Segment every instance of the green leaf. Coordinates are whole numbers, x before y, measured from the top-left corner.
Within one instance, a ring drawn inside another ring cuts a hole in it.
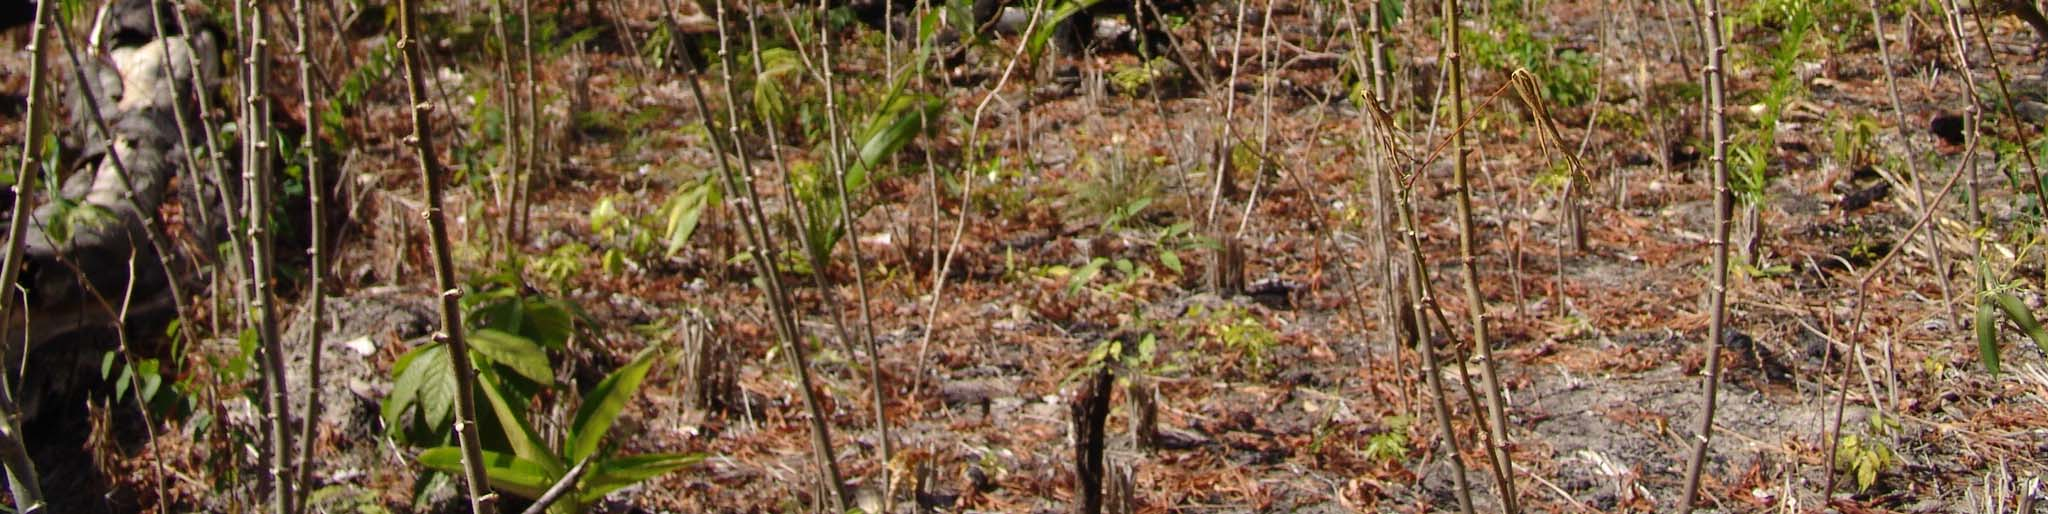
[[[1099,257],[1093,259],[1081,268],[1075,271],[1069,278],[1067,290],[1067,294],[1073,294],[1091,282],[1100,271],[1102,267],[1108,263],[1108,259]]]
[[[493,363],[504,365],[520,375],[546,386],[552,386],[554,382],[551,365],[545,353],[539,345],[527,338],[494,329],[486,328],[473,332],[468,339],[471,349]]]
[[[581,481],[578,499],[582,504],[594,502],[617,490],[704,460],[705,456],[701,454],[680,455],[674,454],[648,454],[609,460],[599,465]]]
[[[519,333],[523,331],[525,313],[517,299],[503,296],[500,289],[492,289],[488,291],[467,295],[466,298],[474,297],[480,303],[469,312],[470,326],[477,328],[489,328],[511,333]]]
[[[408,410],[417,406],[420,410],[420,422],[428,426],[441,426],[447,424],[453,403],[454,379],[444,345],[430,344],[416,348],[401,356],[394,366],[394,386],[391,394],[384,403],[382,412],[386,425],[396,430],[400,425],[398,420]]]
[[[158,361],[154,359],[144,359],[136,366],[140,384],[137,392],[140,399],[145,403],[156,397],[162,383],[162,376],[159,369]]]
[[[495,372],[485,368],[479,370],[478,377],[484,396],[498,419],[509,445],[516,456],[539,464],[556,476],[566,473],[561,463],[534,430],[525,416],[524,406],[507,401],[501,381]]]
[[[708,180],[671,199],[665,207],[667,211],[666,242],[666,254],[672,257],[677,254],[694,234],[706,206],[718,203],[721,196],[713,183]]]
[[[559,478],[559,474],[553,474],[537,463],[499,452],[482,451],[489,483],[492,487],[503,492],[528,499],[538,498]],[[416,458],[421,464],[441,472],[459,476],[463,473],[462,452],[461,448],[444,446],[425,450]]]
[[[1994,376],[2000,374],[2000,346],[1997,335],[1996,320],[1996,309],[1991,302],[1987,302],[1980,298],[1975,323],[1975,330],[1980,359],[1990,374]]]
[[[1997,304],[2015,324],[2019,326],[2035,343],[2043,352],[2048,352],[2048,330],[2044,330],[2041,324],[2026,305],[2009,292],[2000,292],[1995,297]]]
[[[1045,46],[1055,32],[1060,23],[1082,10],[1092,6],[1101,0],[1076,0],[1063,3],[1053,12],[1043,16],[1034,32],[1030,34],[1027,43],[1027,52],[1034,57],[1041,55]]]
[[[1162,249],[1159,257],[1163,266],[1177,274],[1184,274],[1184,269],[1183,264],[1176,252],[1166,249]]]
[[[114,383],[116,388],[114,398],[120,398],[125,396],[133,379],[133,368],[130,366],[123,366],[119,376]]]
[[[1875,456],[1870,454],[1866,454],[1856,463],[1856,477],[1859,491],[1867,491],[1869,487],[1875,483],[1879,469],[1879,465],[1875,460]]]
[[[846,186],[850,192],[863,189],[867,185],[868,171],[879,165],[922,132],[928,120],[936,118],[944,104],[936,98],[922,97],[901,97],[890,103],[864,131],[865,137],[859,149],[859,159],[847,173]]]
[[[652,363],[654,353],[651,349],[643,352],[632,361],[600,382],[584,400],[574,418],[564,460],[570,462],[580,461],[594,454],[624,407],[636,394]]]
[[[518,333],[547,348],[560,350],[566,348],[567,341],[574,333],[574,317],[568,308],[558,300],[530,298],[524,301],[523,316],[524,321]]]

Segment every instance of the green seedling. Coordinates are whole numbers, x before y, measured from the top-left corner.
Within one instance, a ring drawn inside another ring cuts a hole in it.
[[[604,443],[627,403],[636,395],[658,353],[649,349],[606,378],[585,396],[565,434],[558,438],[562,446],[552,449],[527,420],[524,399],[504,385],[495,371],[479,370],[480,387],[502,427],[510,451],[488,450],[484,452],[492,488],[527,499],[538,499],[559,482],[567,481],[570,493],[546,509],[549,514],[571,514],[585,511],[593,503],[618,490],[702,461],[703,455],[649,454],[620,457],[613,455],[615,448]],[[430,468],[449,474],[461,470],[461,448],[443,445],[421,453],[417,460]],[[571,478],[572,469],[582,472]]]
[[[2044,329],[2027,305],[2008,290],[1998,289],[1980,294],[1976,316],[1975,332],[1981,361],[1987,370],[1995,376],[2001,373],[2001,357],[2002,345],[1998,328],[1998,315],[2002,314],[2030,338],[2041,351],[2048,352],[2048,329]]]

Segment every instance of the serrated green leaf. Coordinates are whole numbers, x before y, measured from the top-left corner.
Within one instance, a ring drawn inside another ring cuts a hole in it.
[[[386,399],[383,412],[386,424],[394,429],[399,426],[399,419],[407,410],[417,407],[421,416],[420,422],[428,426],[441,426],[448,423],[453,403],[454,379],[444,345],[432,344],[419,347],[402,356],[395,368],[396,375],[391,396]]]
[[[499,452],[483,451],[483,458],[490,485],[497,490],[516,496],[530,499],[539,498],[560,476],[556,474],[551,474],[543,467],[537,463]],[[416,458],[421,464],[441,472],[456,475],[463,473],[462,452],[460,448],[443,446],[425,450]]]
[[[654,353],[651,349],[643,352],[632,361],[600,382],[589,394],[579,408],[573,422],[564,461],[571,462],[580,461],[594,454],[624,407],[637,393],[653,361]]]
[[[493,329],[486,328],[473,332],[468,339],[471,349],[492,363],[502,365],[523,376],[544,386],[550,386],[554,384],[552,367],[543,349],[537,344],[528,338]]]

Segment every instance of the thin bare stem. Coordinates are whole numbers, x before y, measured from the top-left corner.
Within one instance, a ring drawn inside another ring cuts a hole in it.
[[[0,289],[13,290],[23,263],[27,228],[34,182],[42,167],[41,142],[48,131],[49,107],[45,101],[49,77],[45,77],[44,24],[55,1],[37,2],[29,47],[30,62],[23,148],[14,186],[14,203],[8,225],[7,248],[4,259],[0,261]],[[10,380],[0,373],[0,465],[4,465],[7,483],[17,512],[30,513],[43,511],[45,502],[38,474],[25,446],[18,425],[18,411]],[[0,320],[12,320],[10,309],[15,295],[0,293]],[[25,362],[28,349],[25,344],[19,350]],[[13,355],[17,350],[9,348],[0,355]]]
[[[1505,405],[1486,325],[1486,305],[1479,286],[1480,279],[1474,242],[1476,227],[1472,219],[1471,182],[1467,165],[1467,147],[1464,124],[1460,123],[1452,131],[1451,154],[1459,235],[1459,259],[1464,275],[1464,291],[1473,343],[1479,357],[1488,418],[1488,430],[1491,439],[1488,451],[1503,509],[1510,514],[1519,512],[1512,476],[1513,470],[1506,420]],[[1443,19],[1451,120],[1465,119],[1464,90],[1460,33],[1461,17],[1458,0],[1444,0]]]
[[[1924,210],[1932,210],[1928,204],[1926,188],[1919,165],[1920,157],[1908,129],[1908,123],[1900,96],[1889,47],[1886,41],[1884,20],[1876,3],[1872,2],[1869,8],[1884,73],[1888,97],[1901,144],[1905,149],[1903,158],[1909,174],[1907,178],[1913,188],[1914,202]],[[1943,311],[1951,327],[1961,327],[1953,302],[1953,290],[1945,257],[1945,245],[1933,231],[1924,233],[1925,245],[1941,290]],[[1893,353],[1888,339],[1885,351],[1887,359],[1887,383],[1892,405],[1898,405],[1896,368],[1891,365]]]
[[[293,484],[296,474],[291,472],[292,431],[284,351],[278,319],[273,279],[275,262],[270,228],[273,183],[271,175],[273,150],[270,145],[270,106],[265,92],[269,74],[267,15],[259,0],[249,0],[237,6],[246,22],[247,45],[243,50],[243,64],[242,143],[247,227],[254,292],[250,306],[257,318],[258,333],[263,349],[262,361],[270,438],[270,478],[273,484],[273,512],[292,512]]]
[[[1234,131],[1235,103],[1236,94],[1235,85],[1239,73],[1242,56],[1242,43],[1247,1],[1237,0],[1236,5],[1235,28],[1233,32],[1230,73],[1222,87],[1224,117],[1219,137],[1212,171],[1214,178],[1210,201],[1204,223],[1212,226],[1217,223],[1216,216],[1227,186],[1227,181],[1231,180],[1229,169],[1231,158],[1228,145]]]
[[[927,308],[924,330],[916,363],[921,366],[927,360],[930,344],[936,332],[935,324],[950,270],[961,246],[961,242],[972,215],[973,172],[961,175],[962,190],[960,195],[961,217],[951,236],[947,251],[934,274],[934,283]],[[981,125],[988,107],[1012,78],[1028,45],[1019,44],[1010,57],[997,81],[984,95],[973,112],[965,141],[968,150],[965,161],[971,170],[983,157],[984,145],[980,138]],[[1025,34],[1029,34],[1038,29],[1048,0],[1038,0],[1027,23]],[[912,393],[914,398],[917,389],[913,386]],[[936,196],[939,190],[935,189],[931,192]],[[918,385],[922,385],[922,374]]]
[[[524,65],[523,82],[526,129],[521,132],[526,141],[520,146],[524,152],[516,179],[515,204],[518,208],[516,230],[513,235],[514,244],[524,240],[530,227],[531,201],[531,191],[534,172],[538,164],[536,148],[540,142],[538,134],[540,129],[535,67],[531,0],[520,0],[520,12],[522,28],[521,43]]]
[[[197,108],[196,117],[202,134],[209,135],[219,133],[210,115],[212,111],[208,85],[203,78],[200,59],[196,57],[187,59],[189,81]],[[221,209],[231,254],[229,269],[238,277],[247,277],[248,251],[246,241],[234,229],[243,225],[241,212],[234,208]],[[228,188],[228,168],[224,155],[214,137],[196,137],[202,142],[210,169],[210,182],[223,204],[231,204],[233,196]],[[153,21],[158,34],[167,33],[164,24],[166,20],[162,2],[151,2]],[[249,293],[249,285],[254,281],[235,279],[233,291],[238,304],[246,304]],[[180,28],[192,26],[182,10],[171,9],[170,16],[175,18]],[[181,130],[186,129],[183,108],[171,111]],[[181,133],[185,142],[195,139]],[[245,322],[247,317],[244,313],[236,318]],[[196,47],[189,47],[195,54],[202,50]],[[174,100],[179,92],[178,88],[173,87]],[[189,148],[184,153],[189,160],[191,152]],[[197,164],[190,164],[191,169],[198,169]],[[167,60],[169,49],[165,47]],[[197,39],[188,39],[188,43]]]
[[[296,483],[299,493],[296,512],[304,512],[310,486],[317,429],[321,406],[321,384],[325,321],[325,276],[327,272],[325,246],[327,221],[325,214],[327,192],[318,147],[320,121],[312,115],[320,111],[313,84],[310,51],[310,13],[307,0],[294,0],[297,22],[295,48],[301,97],[309,119],[299,149],[303,157],[309,202],[310,245],[308,249],[309,267],[310,324],[307,346],[308,356],[304,419],[298,431],[301,443],[298,452]]]
[[[425,49],[419,44],[417,15],[412,0],[399,0],[401,36],[397,46],[401,54],[407,86],[412,133],[404,139],[414,149],[426,189],[426,210],[423,214],[428,224],[428,235],[434,257],[437,296],[440,302],[441,328],[433,337],[446,345],[456,382],[454,427],[461,450],[467,490],[473,514],[491,514],[496,512],[497,497],[490,489],[475,417],[474,392],[476,381],[464,332],[460,302],[461,290],[458,285],[443,204],[445,173],[436,155],[430,114],[434,105],[428,99],[421,63]]]
[[[740,122],[737,104],[728,103],[725,127],[716,127],[716,120],[706,103],[701,84],[702,67],[692,62],[690,86],[704,122],[714,136],[712,145],[720,164],[721,177],[727,190],[743,192],[745,211],[741,217],[743,228],[749,240],[752,261],[766,286],[771,314],[774,318],[777,332],[797,379],[801,395],[809,412],[814,456],[827,489],[826,493],[838,513],[847,510],[848,503],[832,446],[830,429],[811,376],[807,345],[804,341],[782,278],[773,260],[781,252],[769,229],[755,181],[751,156],[745,151],[728,152],[725,144],[740,148]],[[721,1],[716,8],[720,30],[718,55],[723,65],[726,98],[739,98],[731,70],[738,64],[731,54],[725,32],[727,8]],[[740,161],[736,171],[728,153],[737,155]],[[722,128],[726,141],[717,140]]]
[[[1711,314],[1708,338],[1703,342],[1707,355],[1703,376],[1705,405],[1699,417],[1687,470],[1684,491],[1679,507],[1680,511],[1691,512],[1697,504],[1700,478],[1709,451],[1720,376],[1720,351],[1726,328],[1726,300],[1728,284],[1728,241],[1733,197],[1729,187],[1726,163],[1726,121],[1723,113],[1726,91],[1723,65],[1726,47],[1723,37],[1722,13],[1719,0],[1706,0],[1700,20],[1707,56],[1703,75],[1709,103],[1706,113],[1712,149],[1709,164],[1711,168],[1715,206],[1715,217],[1713,222],[1711,288],[1709,292]]]
[[[824,11],[828,3],[821,0],[819,4],[821,71],[826,94],[827,134],[832,143],[832,165],[839,205],[839,223],[851,257],[862,331],[861,339],[869,357],[869,382],[876,427],[880,441],[878,454],[880,481],[883,486],[883,512],[892,512],[894,497],[887,492],[887,486],[891,481],[889,464],[895,453],[887,413],[886,395],[879,346],[875,338],[874,325],[868,290],[865,280],[865,260],[860,251],[858,233],[852,213],[854,207],[848,189],[848,148],[854,145],[839,119],[838,96],[833,67],[833,39]],[[858,163],[871,169],[880,163]],[[861,159],[857,153],[850,158]]]
[[[574,491],[576,485],[588,468],[589,458],[587,457],[569,470],[526,509],[522,514],[545,514],[550,507],[568,494]]]
[[[525,173],[522,149],[522,118],[524,114],[520,107],[519,86],[514,79],[513,46],[505,26],[504,3],[508,0],[491,0],[490,13],[493,36],[498,44],[498,54],[495,60],[499,77],[496,93],[499,99],[504,137],[500,162],[502,170],[498,180],[493,181],[498,185],[500,205],[503,220],[501,236],[508,247],[516,247],[520,207],[520,176]]]

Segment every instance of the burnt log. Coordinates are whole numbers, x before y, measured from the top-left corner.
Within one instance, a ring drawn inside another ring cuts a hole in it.
[[[158,255],[147,237],[145,219],[158,219],[160,209],[171,200],[173,179],[185,171],[188,134],[195,144],[205,133],[195,126],[181,132],[177,123],[180,108],[187,120],[197,120],[196,95],[212,87],[192,88],[195,69],[202,84],[215,83],[219,68],[215,39],[210,33],[156,38],[150,4],[142,0],[122,0],[102,12],[99,31],[126,35],[102,39],[102,45],[81,49],[77,68],[60,66],[58,80],[71,79],[68,98],[71,117],[65,131],[78,150],[54,193],[40,190],[10,201],[37,201],[24,236],[24,264],[15,293],[25,304],[14,312],[0,336],[29,344],[10,347],[38,359],[99,358],[114,342],[104,336],[121,322],[134,334],[151,333],[176,316],[176,299],[169,295],[167,268],[182,269],[182,257]],[[31,370],[21,399],[25,417],[33,418],[39,409],[37,385],[42,380]],[[103,118],[105,130],[93,116],[95,110]],[[141,32],[136,23],[150,24],[148,32]],[[20,362],[20,353],[9,356],[9,362]],[[78,344],[49,345],[60,339]],[[154,38],[137,40],[138,32]]]

